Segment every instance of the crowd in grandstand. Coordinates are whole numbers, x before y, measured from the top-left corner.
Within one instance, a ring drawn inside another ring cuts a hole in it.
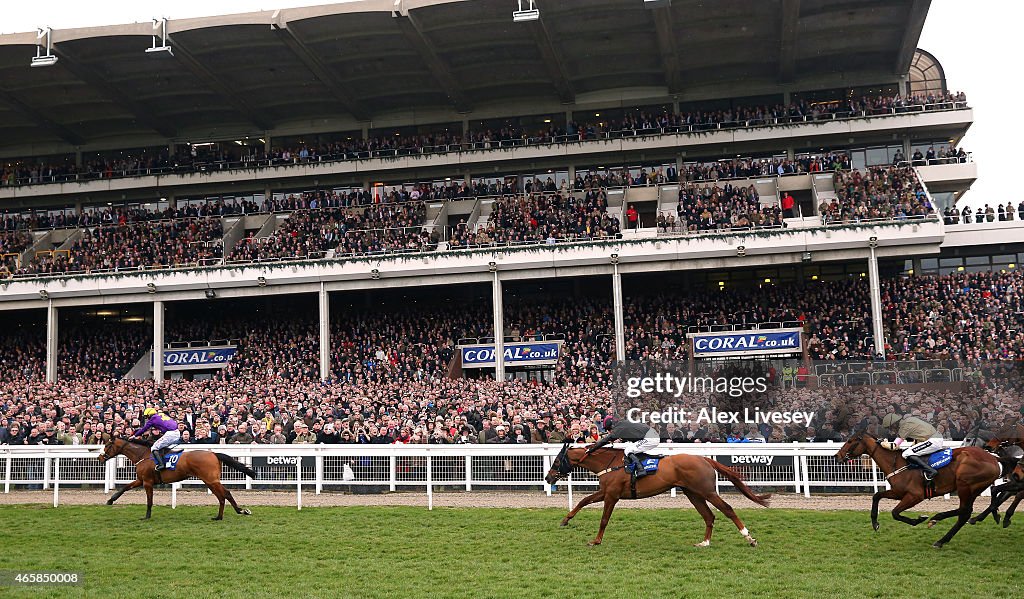
[[[511,125],[457,134],[449,130],[425,135],[378,135],[363,140],[351,135],[335,141],[266,150],[262,145],[222,146],[190,145],[171,155],[166,148],[120,152],[116,157],[84,159],[78,165],[71,156],[3,161],[0,165],[0,186],[145,175],[160,172],[191,172],[320,161],[365,159],[373,157],[490,149],[525,144],[550,144],[619,137],[746,127],[768,126],[845,117],[871,116],[904,112],[926,107],[947,108],[966,104],[964,93],[948,93],[941,96],[879,96],[820,102],[795,101],[788,105],[736,106],[728,109],[673,112],[669,110],[629,112],[620,119],[602,119],[598,115],[585,122],[572,121],[562,127],[549,124],[539,132]]]
[[[979,224],[1019,220],[1024,222],[1024,199],[1015,208],[1011,201],[1005,205],[999,204],[994,208],[987,204],[983,208],[979,206],[974,213],[970,206],[965,206],[959,210],[955,205],[947,207],[943,212],[944,223],[948,225],[961,224]]]
[[[317,325],[309,314],[291,312],[273,317],[183,318],[170,327],[167,340],[241,337],[239,352],[228,366],[211,380],[173,381],[160,385],[120,378],[143,356],[148,341],[147,326],[73,327],[62,333],[58,384],[43,384],[43,334],[37,326],[4,337],[0,345],[0,423],[7,440],[52,439],[65,414],[79,434],[88,420],[94,435],[125,433],[146,405],[159,404],[186,422],[192,437],[227,442],[267,441],[281,422],[286,438],[329,443],[350,440],[386,442],[459,442],[465,424],[472,426],[467,440],[502,442],[509,438],[535,442],[560,434],[586,440],[601,432],[598,414],[610,410],[612,370],[611,313],[607,301],[569,299],[506,304],[506,333],[530,340],[556,334],[566,340],[553,384],[449,377],[455,343],[462,337],[487,337],[491,313],[484,307],[409,305],[399,309],[350,311],[333,321],[331,381],[319,383]],[[866,283],[858,281],[763,287],[758,289],[628,296],[625,306],[626,355],[631,360],[687,360],[685,336],[690,327],[728,324],[747,327],[764,322],[793,323],[807,328],[809,357],[838,365],[849,359],[871,368],[870,325]],[[1004,273],[961,273],[884,281],[882,295],[889,359],[953,359],[958,365],[1016,363],[1024,353],[1021,289],[1024,277],[1015,270]],[[676,427],[663,429],[664,437],[678,440],[721,440],[732,434],[778,440],[829,438],[904,401],[899,391],[847,390],[799,385],[780,400],[822,412],[818,422],[840,423],[825,429],[740,430]],[[968,404],[930,396],[927,408],[942,429],[955,436],[980,419],[1002,421],[1020,409],[1020,390],[997,382]],[[293,428],[303,418],[306,431]],[[16,421],[20,432],[10,435]]]
[[[865,220],[922,218],[933,213],[934,209],[914,170],[910,167],[876,166],[865,170],[837,171],[834,180],[836,195],[831,201],[823,200],[819,206],[819,213],[824,223],[841,222],[855,222]]]
[[[475,231],[464,222],[455,226],[448,243],[449,248],[473,247],[482,245],[535,242],[553,243],[568,240],[613,237],[620,232],[619,220],[607,213],[607,197],[604,190],[589,190],[579,197],[557,193],[534,193],[526,195],[503,196],[490,203],[491,210],[485,224],[477,227]]]
[[[761,205],[758,194],[753,185],[745,187],[735,187],[729,183],[711,186],[705,183],[704,185],[680,185],[678,205],[675,213],[659,214],[656,224],[660,232],[688,232],[744,230],[755,228],[780,228],[784,226],[782,208],[775,202],[771,206]]]

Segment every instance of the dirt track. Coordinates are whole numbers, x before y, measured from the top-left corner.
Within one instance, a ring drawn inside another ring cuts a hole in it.
[[[434,507],[455,508],[481,507],[496,508],[566,508],[569,500],[564,492],[549,497],[538,491],[494,491],[490,492],[437,492],[433,494]],[[311,490],[303,489],[302,507],[393,506],[427,507],[426,492],[401,492],[370,495],[327,492],[317,495]],[[819,495],[808,498],[790,493],[773,495],[771,507],[778,508],[823,510],[870,510],[870,495]],[[257,491],[231,490],[241,506],[296,506],[295,491]],[[102,505],[109,496],[100,490],[60,489],[59,499],[60,505]],[[53,504],[53,491],[29,491],[15,490],[8,494],[0,493],[0,504]],[[667,495],[636,501],[621,501],[618,507],[635,508],[693,508],[681,493],[675,499]],[[178,491],[177,500],[179,505],[216,505],[216,500],[205,491],[191,489]],[[916,512],[929,513],[951,509],[957,505],[957,498],[948,499],[939,498],[924,502]],[[738,494],[724,494],[725,498],[737,509],[760,508]],[[140,490],[134,490],[127,493],[119,500],[118,504],[145,504],[145,494]],[[155,505],[170,506],[171,493],[168,487],[155,491]],[[883,501],[881,510],[888,511],[895,503],[891,501]],[[576,492],[573,499],[577,501],[587,493]],[[599,508],[600,503],[590,507]]]

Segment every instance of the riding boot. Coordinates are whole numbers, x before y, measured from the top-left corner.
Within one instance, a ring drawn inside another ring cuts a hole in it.
[[[927,456],[920,456],[912,455],[907,457],[907,461],[920,467],[923,472],[925,480],[930,481],[934,479],[938,471],[929,464]]]
[[[640,459],[634,454],[628,454],[627,458],[632,465],[634,475],[637,479],[647,475],[647,473],[643,467]]]
[[[155,469],[157,472],[161,471],[164,467],[162,455],[162,450],[153,450],[152,453],[155,464]]]

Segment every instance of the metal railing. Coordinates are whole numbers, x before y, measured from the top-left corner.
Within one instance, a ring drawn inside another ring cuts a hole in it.
[[[429,507],[435,490],[503,489],[512,492],[542,492],[550,496],[564,487],[571,503],[573,490],[596,487],[597,476],[579,468],[554,489],[543,480],[561,446],[552,444],[490,445],[463,445],[186,445],[185,450],[207,449],[230,454],[257,471],[255,480],[224,467],[221,476],[225,486],[249,489],[295,489],[297,506],[301,509],[302,491],[312,489],[314,493],[363,487],[365,491],[423,490]],[[715,458],[738,470],[749,485],[811,496],[812,490],[828,494],[847,491],[874,492],[886,487],[883,474],[866,458],[842,465],[834,457],[841,444],[829,443],[750,443],[662,444],[657,451],[667,455],[683,453]],[[21,489],[53,490],[53,506],[59,505],[59,489],[70,485],[91,487],[106,493],[135,479],[135,468],[123,455],[101,464],[96,458],[101,446],[0,446],[4,494]],[[203,482],[193,479],[172,485],[172,506],[182,486],[202,488]],[[732,483],[719,476],[715,487],[727,489]],[[97,492],[97,504],[105,498]]]

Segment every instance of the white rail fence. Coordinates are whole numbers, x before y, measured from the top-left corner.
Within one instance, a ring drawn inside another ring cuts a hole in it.
[[[597,476],[578,467],[569,478],[552,488],[543,480],[561,445],[519,445],[188,445],[188,451],[206,449],[229,454],[255,469],[258,476],[254,480],[226,467],[222,468],[222,483],[230,488],[295,490],[297,507],[301,509],[303,492],[343,491],[368,493],[404,490],[424,490],[428,507],[432,508],[434,491],[495,489],[543,492],[549,495],[566,489],[571,505],[574,491],[596,488]],[[841,465],[834,457],[841,444],[828,443],[663,444],[658,451],[667,455],[683,453],[712,457],[738,470],[749,485],[810,496],[813,488],[817,493],[874,492],[887,486],[883,475],[867,457]],[[52,490],[54,507],[58,506],[60,487],[97,488],[106,493],[135,479],[135,466],[122,455],[101,464],[97,459],[101,446],[0,446],[4,494],[21,489]],[[197,478],[172,484],[172,507],[176,505],[177,490],[183,486],[204,487]],[[728,489],[732,483],[719,476],[718,487]]]

